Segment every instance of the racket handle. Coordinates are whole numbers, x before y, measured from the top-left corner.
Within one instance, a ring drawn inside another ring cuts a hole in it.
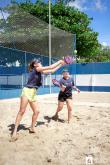
[[[60,84],[57,80],[53,79],[52,80],[53,84],[58,87],[60,87]]]

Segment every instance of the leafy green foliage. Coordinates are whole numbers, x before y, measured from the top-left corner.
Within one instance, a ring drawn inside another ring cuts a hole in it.
[[[105,61],[103,62],[110,62],[110,47],[105,47],[105,48],[101,50],[99,54],[96,56],[96,60],[101,62]]]
[[[98,54],[100,50],[100,46],[97,39],[98,33],[93,31],[89,26],[92,20],[92,18],[88,18],[88,16],[84,13],[74,8],[66,6],[62,3],[58,3],[54,5],[51,4],[51,22],[54,26],[66,31],[76,34],[76,48],[78,52],[78,54],[77,52],[78,57],[88,59],[88,60],[94,59],[94,57]],[[35,16],[40,18],[48,23],[49,22],[48,5],[49,4],[43,3],[42,4],[38,2],[39,3],[33,4],[20,4],[20,7],[26,10]]]

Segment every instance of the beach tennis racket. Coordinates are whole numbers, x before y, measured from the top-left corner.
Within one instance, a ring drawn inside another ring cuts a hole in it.
[[[52,79],[53,84],[58,87],[62,87],[61,86],[58,80],[54,79]],[[75,86],[71,83],[69,84],[67,85],[73,87]],[[80,92],[79,88],[78,90],[77,90],[79,94]],[[65,91],[68,92],[70,90]],[[75,88],[75,90],[76,90],[76,89]]]
[[[58,87],[62,87],[61,86],[58,80],[54,79],[52,79],[53,84]],[[74,84],[70,83],[67,85],[72,87],[73,85]]]
[[[52,79],[52,82],[55,86],[60,87],[61,87],[61,86],[58,80],[54,79]]]
[[[71,64],[74,63],[75,60],[74,57],[67,55],[69,56],[65,56],[64,58],[64,62],[67,64]]]

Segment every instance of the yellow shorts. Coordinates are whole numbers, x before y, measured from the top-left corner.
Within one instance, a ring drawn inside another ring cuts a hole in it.
[[[36,88],[32,88],[24,87],[22,90],[21,96],[23,96],[27,97],[30,102],[36,101],[37,99],[36,91],[37,93]]]

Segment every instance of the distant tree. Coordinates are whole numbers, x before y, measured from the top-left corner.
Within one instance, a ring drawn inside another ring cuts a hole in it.
[[[66,5],[70,2],[74,2],[76,0],[55,0],[55,3],[58,4],[60,4],[58,3]]]
[[[89,18],[85,13],[81,12],[77,9],[67,6],[63,5],[65,4],[58,3],[60,4],[54,4],[56,5],[51,4],[51,22],[54,26],[66,31],[77,34],[76,35],[76,48],[78,52],[78,57],[82,58],[86,58],[87,60],[92,59],[94,59],[94,55],[95,56],[99,53],[100,49],[100,45],[97,38],[98,37],[98,33],[93,31],[89,26],[93,18]],[[43,3],[42,5],[39,5],[39,3],[37,3],[32,5],[28,4],[21,4],[20,7],[26,10],[35,16],[40,18],[48,23],[49,21],[48,8],[48,4]]]
[[[11,0],[11,4],[16,4],[18,2],[15,0]]]
[[[110,62],[110,47],[105,47],[105,48],[100,51],[100,52],[96,57],[96,61],[101,62]]]

